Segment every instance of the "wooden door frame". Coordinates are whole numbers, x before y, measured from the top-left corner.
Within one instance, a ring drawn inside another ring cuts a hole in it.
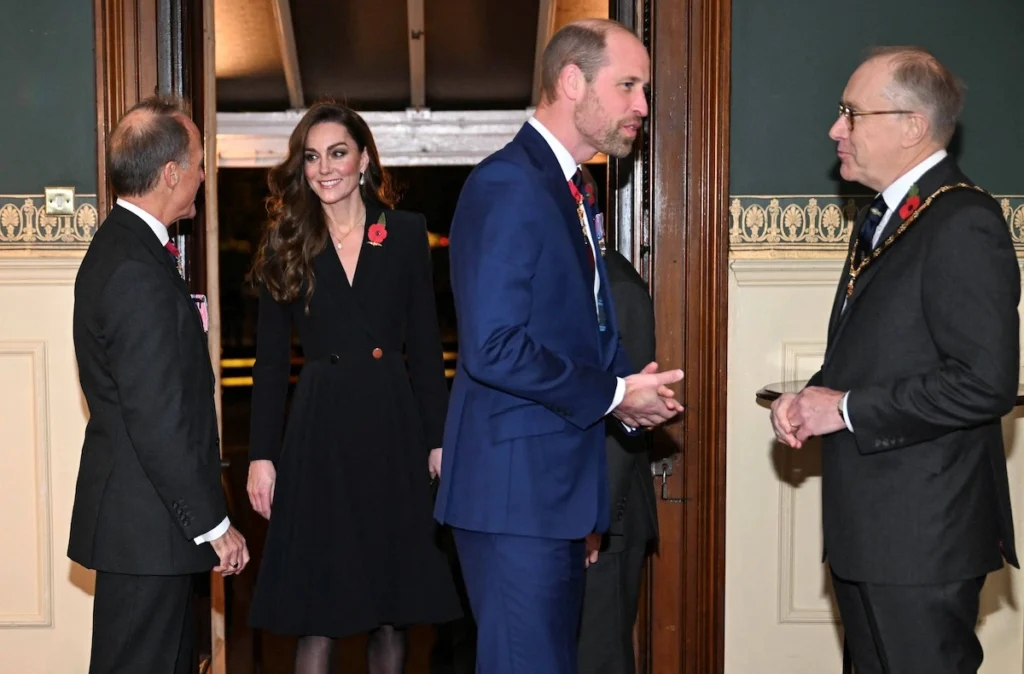
[[[665,479],[664,492],[669,500],[659,499],[660,542],[646,574],[638,633],[638,672],[658,674],[720,674],[724,671],[726,396],[727,386],[728,214],[731,24],[731,0],[610,0],[611,16],[618,16],[647,43],[652,59],[652,87],[648,133],[641,138],[635,158],[614,163],[609,172],[614,222],[609,224],[620,250],[631,259],[652,288],[657,326],[657,358],[663,368],[682,367],[686,377],[676,391],[686,408],[682,420],[654,433],[654,456],[668,457],[674,473]]]
[[[116,122],[133,106],[145,97],[158,93],[182,95],[190,107],[188,111],[204,139],[206,166],[209,170],[204,188],[205,203],[201,205],[194,223],[204,223],[203,227],[193,227],[186,256],[188,282],[193,291],[207,293],[210,324],[208,336],[212,364],[216,373],[216,401],[220,426],[220,343],[216,177],[216,118],[213,67],[213,0],[94,0],[97,143],[97,208],[102,220],[113,207],[113,194],[106,172],[106,142]],[[224,581],[220,575],[211,573],[211,674],[224,674],[226,670],[225,612]]]

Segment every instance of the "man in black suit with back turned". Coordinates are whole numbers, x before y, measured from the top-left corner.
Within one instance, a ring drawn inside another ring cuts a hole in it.
[[[609,531],[602,537],[598,558],[587,567],[579,639],[579,674],[634,674],[633,628],[637,616],[641,579],[648,546],[658,535],[657,513],[648,448],[648,435],[628,435],[618,423],[606,422],[606,447],[609,500],[611,507]],[[655,329],[653,305],[646,284],[629,260],[617,252],[610,250],[604,255],[609,285],[623,347],[632,363],[647,363],[655,361]]]
[[[82,262],[75,285],[73,332],[81,384],[90,413],[83,447],[73,510],[68,555],[72,560],[97,571],[90,674],[182,674],[195,672],[192,622],[192,574],[214,570],[226,575],[239,573],[250,559],[244,540],[229,522],[220,477],[218,429],[214,401],[214,381],[202,321],[176,265],[177,251],[169,240],[167,224],[195,216],[195,195],[204,178],[202,142],[197,128],[174,101],[149,99],[137,105],[120,120],[109,139],[107,170],[118,202],[96,234]]]
[[[987,574],[1002,567],[1004,559],[1017,566],[1001,420],[1013,408],[1018,387],[1020,275],[1008,227],[995,200],[972,185],[945,152],[962,105],[962,86],[931,54],[917,48],[888,48],[875,51],[850,77],[831,136],[837,143],[842,177],[881,193],[856,226],[832,311],[823,366],[799,395],[784,395],[773,404],[771,417],[777,439],[797,449],[811,436],[822,436],[823,539],[846,639],[848,671],[851,658],[857,674],[974,674],[982,662],[983,651],[974,631],[979,612],[979,594]]]

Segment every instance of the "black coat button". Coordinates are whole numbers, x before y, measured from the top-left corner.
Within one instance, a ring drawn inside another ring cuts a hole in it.
[[[331,354],[330,356],[330,360],[331,364],[336,364],[339,362],[340,358],[337,354]]]

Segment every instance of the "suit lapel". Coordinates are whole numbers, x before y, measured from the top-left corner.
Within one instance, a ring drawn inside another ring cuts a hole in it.
[[[385,212],[385,218],[392,214],[375,205],[367,205],[363,233],[357,267],[353,279],[350,280],[352,289],[356,292],[357,299],[362,303],[368,297],[372,297],[380,274],[384,266],[385,258],[394,242],[386,239],[391,234],[385,224],[385,240],[376,245],[371,242],[369,236],[370,228],[379,222],[380,215]]]
[[[582,232],[577,210],[576,202],[571,193],[567,181],[554,153],[542,136],[528,123],[522,127],[515,140],[523,145],[541,174],[542,184],[555,201],[562,215],[562,224],[567,230],[581,272],[585,279],[592,279],[593,272]],[[596,306],[594,302],[593,293],[589,293],[591,307],[596,318]]]
[[[847,297],[846,292],[850,269],[850,256],[857,243],[857,233],[867,215],[867,208],[865,208],[855,222],[851,231],[845,260],[840,277],[831,311],[827,334],[828,345],[832,342],[834,335],[843,316]]]
[[[126,209],[115,205],[110,217],[115,219],[129,230],[141,243],[170,277],[171,281],[185,297],[189,304],[193,316],[199,329],[204,332],[202,320],[191,294],[167,249],[161,245],[159,240],[150,227],[140,218]]]
[[[843,303],[847,300],[846,291],[849,274],[849,254],[837,293],[830,325],[835,324],[834,331],[830,329],[828,352],[840,336],[852,313],[857,310],[857,304],[890,256],[887,249],[860,273],[855,283],[853,293],[848,299],[846,310],[842,311]],[[955,178],[957,172],[951,158],[947,157],[923,175],[917,182],[919,199],[922,201],[935,191]],[[878,239],[879,245],[883,244],[900,226],[911,213],[904,209],[910,193],[902,196],[901,200],[890,216]],[[866,215],[865,211],[851,235],[851,247],[856,245],[856,232],[859,227],[859,223]],[[894,241],[893,246],[901,245],[901,241]]]

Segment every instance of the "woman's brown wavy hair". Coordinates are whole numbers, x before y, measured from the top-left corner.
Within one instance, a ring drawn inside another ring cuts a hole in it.
[[[329,122],[341,124],[346,128],[360,151],[366,151],[369,161],[359,191],[365,205],[392,208],[395,200],[391,179],[382,167],[371,131],[361,116],[345,106],[332,102],[320,102],[313,105],[300,120],[290,137],[288,157],[268,172],[268,184],[271,194],[267,201],[269,221],[254,259],[250,280],[265,287],[276,301],[286,303],[297,301],[304,285],[306,312],[315,286],[312,261],[326,246],[328,233],[321,202],[309,185],[304,175],[304,159],[308,132],[316,125]]]

